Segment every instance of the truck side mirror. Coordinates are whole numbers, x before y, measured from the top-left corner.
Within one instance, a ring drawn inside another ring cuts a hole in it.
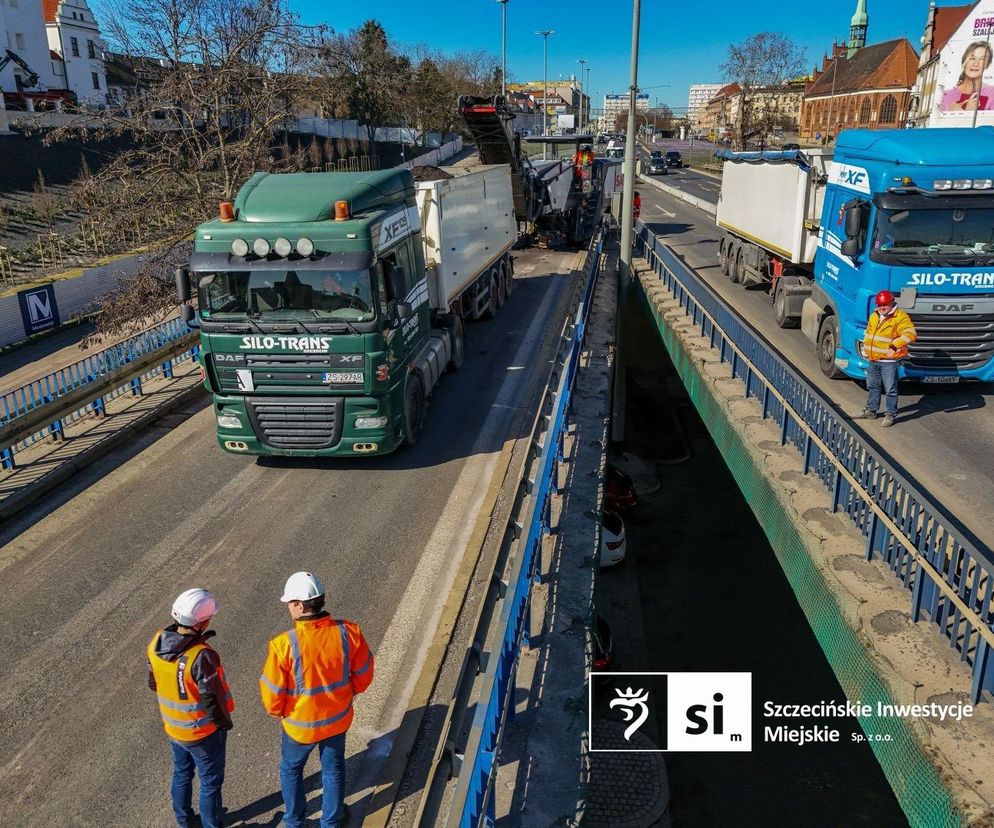
[[[190,327],[199,327],[200,325],[195,309],[190,304],[184,304],[180,306],[180,319]]]
[[[175,271],[175,279],[177,298],[180,303],[187,302],[191,299],[191,284],[189,272],[186,268],[177,268]]]
[[[863,209],[861,204],[856,204],[846,209],[845,214],[845,235],[852,240],[861,234],[863,227]]]
[[[852,259],[858,257],[861,251],[861,246],[858,238],[849,238],[841,244],[841,254]]]
[[[411,318],[414,313],[413,309],[410,303],[403,301],[397,301],[395,304],[395,309],[398,320],[402,321]]]

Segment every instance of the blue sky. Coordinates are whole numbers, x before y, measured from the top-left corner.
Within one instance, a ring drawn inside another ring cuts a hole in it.
[[[822,52],[830,47],[833,36],[844,39],[857,0],[832,0],[799,4],[796,0],[769,0],[748,2],[725,0],[699,6],[691,0],[679,3],[642,0],[639,85],[653,97],[676,108],[687,106],[687,86],[695,82],[722,82],[720,69],[729,45],[763,29],[785,32],[806,49],[809,64],[820,61]],[[508,75],[516,81],[542,78],[542,39],[533,33],[539,29],[555,29],[557,33],[549,38],[549,77],[553,80],[579,70],[578,58],[587,58],[595,107],[599,107],[604,94],[627,90],[631,32],[631,4],[625,0],[609,2],[555,3],[545,0],[510,0],[508,7]],[[330,3],[317,0],[289,0],[307,23],[324,22],[340,31],[354,28],[371,16],[381,21],[390,36],[403,44],[429,43],[445,51],[487,49],[499,56],[501,40],[501,8],[497,0],[462,0],[452,3],[412,3],[401,0],[378,0],[374,3]],[[906,36],[918,50],[927,15],[928,0],[868,0],[870,43]],[[966,0],[939,0],[938,5],[955,5]]]

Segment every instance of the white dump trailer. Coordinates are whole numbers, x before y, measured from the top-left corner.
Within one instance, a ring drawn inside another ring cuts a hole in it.
[[[509,167],[505,164],[473,167],[441,167],[439,179],[417,182],[417,206],[423,241],[431,308],[439,313],[451,312],[474,318],[496,310],[512,287],[512,264],[509,251],[518,237]]]
[[[810,293],[811,274],[820,235],[822,210],[832,151],[818,148],[802,151],[737,153],[724,151],[717,154],[723,159],[722,182],[716,213],[716,223],[722,231],[719,241],[719,259],[722,272],[732,281],[741,284],[764,283],[769,285],[778,324],[782,327],[797,327],[802,299]]]

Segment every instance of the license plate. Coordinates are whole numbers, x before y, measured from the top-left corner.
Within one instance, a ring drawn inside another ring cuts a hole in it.
[[[927,377],[923,377],[921,381],[928,384],[957,384],[960,380],[960,376],[929,376]]]
[[[364,374],[361,372],[328,372],[323,374],[323,382],[329,384],[359,384],[364,382]]]

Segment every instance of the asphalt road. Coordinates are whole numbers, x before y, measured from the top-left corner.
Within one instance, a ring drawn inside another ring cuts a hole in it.
[[[920,384],[904,384],[901,388],[900,413],[897,427],[882,430],[878,422],[854,423],[867,437],[946,508],[988,548],[994,547],[994,527],[990,520],[990,494],[994,489],[994,419],[985,407],[994,401],[994,386],[973,383],[922,392]],[[865,403],[866,395],[861,385],[851,380],[827,380],[818,368],[814,346],[799,330],[781,330],[775,324],[769,295],[761,288],[746,289],[727,280],[718,269],[717,234],[713,217],[677,198],[650,187],[643,187],[641,219],[660,236],[793,365],[829,396],[842,412],[855,412]]]
[[[331,614],[360,622],[376,655],[376,679],[356,705],[357,717],[348,739],[348,793],[359,817],[391,743],[476,514],[491,482],[500,450],[548,365],[566,307],[573,255],[534,250],[519,255],[517,289],[495,321],[467,326],[467,358],[461,372],[443,379],[432,400],[422,441],[412,449],[363,461],[263,462],[219,452],[209,406],[178,423],[118,467],[98,473],[73,496],[0,530],[4,598],[0,607],[0,647],[5,663],[0,709],[0,824],[23,826],[166,826],[172,823],[168,796],[169,750],[145,676],[144,649],[156,629],[166,624],[173,596],[193,585],[209,586],[221,600],[216,639],[236,701],[225,791],[228,825],[277,825],[282,808],[277,777],[279,726],[261,709],[256,685],[269,638],[288,627],[288,616],[277,598],[288,573],[311,568],[325,580]],[[314,757],[307,778],[317,781]]]
[[[670,186],[683,190],[689,194],[713,203],[717,202],[720,185],[720,180],[714,176],[685,167],[679,168],[670,168],[666,175],[651,176],[652,178]],[[647,163],[649,152],[640,146],[639,152],[643,162],[642,170],[644,175],[648,176]],[[680,149],[685,161],[689,158],[686,149]],[[640,190],[644,200],[645,193]]]

